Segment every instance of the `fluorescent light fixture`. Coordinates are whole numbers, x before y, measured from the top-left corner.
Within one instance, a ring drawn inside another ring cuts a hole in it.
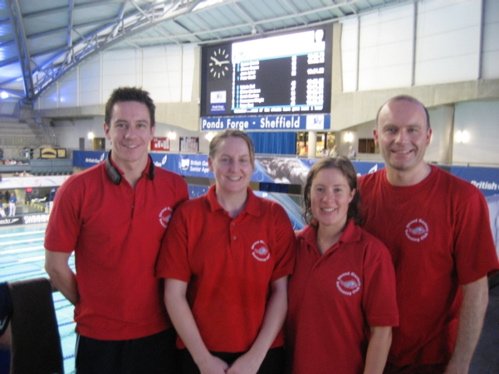
[[[209,132],[204,136],[207,141],[210,142],[211,142],[211,141],[214,137],[215,136],[215,132]]]
[[[462,144],[466,144],[470,142],[471,137],[469,131],[465,130],[457,130],[455,134],[455,138],[454,139],[456,143]]]
[[[210,7],[220,3],[224,1],[225,0],[204,0],[206,1],[202,1],[197,5],[193,8],[192,12],[198,11],[208,7]]]
[[[353,132],[349,131],[348,131],[344,133],[343,138],[344,142],[347,143],[353,143],[354,137],[354,136]]]

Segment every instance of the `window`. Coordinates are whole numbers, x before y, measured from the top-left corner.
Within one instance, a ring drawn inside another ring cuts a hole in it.
[[[358,153],[366,153],[371,154],[376,153],[376,148],[375,144],[374,139],[370,138],[366,138],[362,139],[358,139]]]

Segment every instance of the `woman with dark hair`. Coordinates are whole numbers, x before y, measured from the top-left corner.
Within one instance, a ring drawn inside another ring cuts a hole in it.
[[[377,239],[359,227],[359,195],[357,191],[357,177],[353,165],[346,157],[324,158],[315,163],[308,174],[304,190],[304,203],[305,219],[308,224],[297,236],[297,255],[295,269],[289,285],[289,304],[287,326],[287,335],[290,351],[290,371],[295,374],[322,373],[363,374],[383,372],[391,342],[391,327],[398,325],[398,314],[395,291],[395,276],[390,256],[385,246]]]

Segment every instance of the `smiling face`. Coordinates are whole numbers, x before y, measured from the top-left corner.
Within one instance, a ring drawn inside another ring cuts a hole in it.
[[[124,101],[122,102],[117,102],[113,105],[110,123],[104,125],[106,137],[111,141],[112,149],[111,157],[118,167],[123,168],[138,164],[140,167],[144,167],[147,162],[148,152],[148,147],[154,135],[154,126],[151,125],[150,118],[150,114],[146,105],[142,103],[134,101]]]
[[[324,168],[319,170],[312,181],[310,192],[310,202],[311,212],[313,217],[321,227],[330,226],[340,229],[345,225],[350,204],[355,194],[355,190],[351,190],[347,179],[343,173],[338,168]]]
[[[245,140],[239,137],[230,136],[223,139],[217,144],[216,149],[210,156],[208,160],[209,166],[215,177],[217,194],[231,195],[236,194],[245,194],[250,182],[254,169],[253,162],[248,145]]]
[[[407,100],[398,100],[389,102],[382,107],[378,116],[377,126],[374,132],[374,138],[380,149],[381,154],[385,161],[387,167],[399,172],[416,172],[425,167],[424,156],[426,149],[430,142],[432,131],[429,126],[424,108],[419,103]]]

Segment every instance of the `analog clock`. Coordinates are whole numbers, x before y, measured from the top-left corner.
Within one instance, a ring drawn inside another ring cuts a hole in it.
[[[230,56],[226,49],[222,47],[218,47],[213,49],[209,56],[208,67],[209,73],[211,77],[218,79],[224,78],[228,76],[230,72],[231,66]]]

